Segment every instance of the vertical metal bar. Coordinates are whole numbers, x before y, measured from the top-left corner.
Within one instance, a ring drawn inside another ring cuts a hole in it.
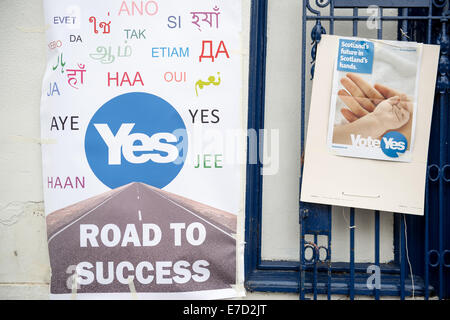
[[[430,18],[428,18],[427,36],[427,43],[430,44],[431,44],[432,40],[432,28],[433,20]],[[433,4],[431,0],[429,6],[428,11],[428,15],[429,17],[432,16],[433,12]]]
[[[353,8],[353,18],[354,16],[353,23],[353,36],[356,37],[358,33],[358,21],[355,17],[359,16],[358,15],[358,8]]]
[[[335,21],[333,17],[334,17],[334,1],[331,1],[330,6],[330,29],[329,31],[332,36],[334,33],[334,23]]]
[[[407,19],[403,19],[402,21],[401,19],[402,27],[402,33],[401,40],[404,41],[408,41],[407,33],[408,31],[408,21]],[[408,16],[408,10],[407,8],[403,8],[402,10],[401,8],[402,16]]]
[[[302,220],[300,228],[301,232],[300,239],[300,254],[299,279],[300,281],[299,286],[299,290],[300,300],[305,300],[305,294],[304,289],[305,283],[305,279],[304,260],[305,262],[304,253],[305,244],[304,237],[304,224]]]
[[[448,45],[449,41],[447,31],[447,21],[442,19],[440,40],[441,48],[441,56],[440,61],[441,65],[439,69],[440,76],[438,84],[440,97],[440,153],[439,160],[441,171],[439,179],[439,254],[440,258],[439,267],[439,298],[444,300],[444,286],[445,282],[444,273],[444,227],[445,223],[444,216],[445,205],[444,190],[445,186],[444,183],[445,175],[444,168],[446,164],[447,152],[447,130],[448,120],[447,109],[448,81],[448,61],[445,65],[445,59],[448,54]]]
[[[429,221],[430,217],[429,204],[429,176],[428,173],[426,178],[425,195],[425,211],[424,213],[425,217],[424,236],[425,236],[424,251],[424,299],[427,300],[429,299],[429,287],[430,283],[428,254],[429,248],[429,236],[430,238],[429,229]],[[432,26],[433,22],[431,18],[428,19],[427,34],[427,42],[429,45],[432,41]],[[428,9],[428,16],[432,16],[433,10],[433,4],[431,0]]]
[[[331,259],[331,228],[328,234],[328,248],[327,267],[328,265],[327,274],[327,300],[331,300],[332,295],[331,292],[332,280]],[[334,25],[335,21],[333,17],[334,17],[334,1],[331,1],[330,4],[330,17],[331,15],[329,32],[332,36],[334,33]],[[332,225],[331,220],[332,215],[331,212],[331,207],[328,214],[330,222],[330,226]]]
[[[355,209],[350,207],[350,299],[354,301],[355,293],[355,229],[354,231],[355,225]],[[358,8],[353,8],[353,36],[357,37],[358,31],[358,20],[354,18],[358,16]]]
[[[448,82],[448,59],[447,57],[449,48],[448,47],[449,41],[447,31],[447,19],[441,19],[441,29],[438,38],[438,42],[441,47],[441,53],[438,72],[439,72],[437,85],[439,96],[439,164],[440,172],[438,186],[438,194],[439,198],[438,205],[438,249],[439,253],[438,270],[438,293],[440,299],[444,299],[444,287],[445,283],[444,276],[444,226],[445,222],[444,217],[445,204],[445,187],[444,183],[445,176],[444,169],[446,165],[447,153],[447,101],[448,103],[447,97],[449,85]]]
[[[377,209],[374,216],[375,218],[375,264],[378,268],[380,265],[380,213]],[[383,33],[382,34],[383,28],[382,22],[383,10],[380,6],[378,14],[379,18],[377,28],[377,37],[378,39],[382,39]],[[378,300],[380,299],[380,291],[379,289],[375,287],[375,299]],[[381,272],[380,275],[381,277]]]
[[[400,263],[400,222],[399,215],[395,213],[394,214],[394,227],[393,225],[394,231],[394,263],[398,265]]]
[[[401,240],[401,273],[400,277],[401,287],[401,299],[404,300],[405,298],[405,292],[406,260],[406,246],[405,223],[405,217],[403,213],[401,216],[401,236],[400,234]],[[403,41],[408,41],[408,34],[407,36],[408,28],[408,20],[403,18],[402,23],[401,34],[402,34],[401,39]],[[408,17],[408,9],[406,8],[401,9],[403,17]]]
[[[314,263],[313,278],[313,294],[314,300],[317,300],[317,296],[318,292],[317,293],[318,277],[318,266],[320,255],[319,251],[316,249],[318,245],[318,237],[316,232],[314,235],[314,241],[315,247],[313,251],[314,253],[313,259]]]
[[[303,17],[302,22],[302,41],[301,64],[302,71],[301,82],[301,109],[300,120],[301,130],[300,134],[301,144],[301,158],[303,157],[304,149],[304,131],[305,119],[304,121],[305,113],[305,100],[306,84],[305,80],[306,72],[306,40],[307,18],[306,20],[307,12],[306,1],[303,1],[302,13]],[[302,212],[299,212],[300,216],[300,239],[299,258],[300,262],[299,267],[299,296],[300,300],[305,300],[304,289],[305,276],[304,265],[304,248],[305,244],[304,239],[304,229],[303,216]],[[303,165],[301,163],[301,173],[303,169]],[[301,180],[300,183],[301,186]]]
[[[380,265],[380,213],[377,209],[377,211],[375,211],[375,264],[378,268]],[[375,299],[378,300],[380,299],[380,290],[377,288],[375,288]]]
[[[331,285],[332,279],[331,260],[331,230],[330,233],[328,235],[328,250],[327,254],[328,254],[327,258],[328,268],[327,273],[328,271],[327,280],[327,299],[330,300],[331,300]],[[331,212],[329,215],[331,220]]]
[[[400,215],[400,234],[400,243],[401,247],[400,251],[401,255],[400,260],[400,297],[403,301],[405,298],[405,288],[406,262],[406,250],[405,243],[405,221],[403,218],[403,214],[398,214],[396,215]]]
[[[306,46],[307,40],[306,36],[307,26],[307,21],[306,17],[307,13],[306,1],[303,1],[303,13],[302,30],[303,28],[302,35],[302,67],[301,90],[301,112],[300,117],[301,117],[300,121],[301,129],[300,136],[301,142],[300,140],[301,146],[301,156],[303,156],[304,148],[305,140],[304,142],[305,130],[305,101],[306,83],[305,79],[306,75]],[[303,169],[303,166],[300,167]]]
[[[355,226],[355,210],[354,208],[350,208],[350,260],[350,299],[354,301],[355,293],[355,234],[354,230]]]
[[[379,10],[378,14],[379,16],[377,33],[377,37],[378,39],[382,39],[383,35],[382,31],[383,27],[382,25],[383,23],[382,16],[383,18],[383,8],[380,7]]]
[[[447,130],[448,122],[447,108],[449,83],[448,76],[448,59],[449,41],[447,27],[447,19],[441,19],[441,29],[438,41],[441,47],[441,51],[438,82],[439,96],[439,165],[440,169],[439,182],[439,199],[438,222],[438,239],[439,261],[438,276],[439,296],[440,300],[445,298],[444,289],[445,291],[444,258],[445,249],[444,246],[444,231],[445,221],[444,214],[446,210],[445,193],[445,179],[446,179],[444,170],[446,166],[447,152],[447,146],[448,142],[447,137]]]
[[[444,232],[443,228],[444,226],[444,174],[442,170],[445,164],[445,156],[446,134],[445,136],[446,113],[445,94],[442,92],[440,92],[440,151],[439,160],[441,172],[439,179],[439,208],[438,231],[439,235],[438,239],[439,243],[439,254],[440,258],[439,269],[439,298],[443,300],[444,294],[444,284],[443,253],[444,248],[443,247],[444,240],[443,236]]]
[[[428,173],[426,178],[425,201],[425,228],[424,261],[424,296],[425,300],[429,300],[429,265],[428,261],[429,241],[429,187],[429,180]]]

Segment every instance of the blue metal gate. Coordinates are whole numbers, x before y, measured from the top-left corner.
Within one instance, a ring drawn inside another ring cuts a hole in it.
[[[306,96],[305,92],[306,78],[314,76],[314,64],[317,45],[325,33],[333,34],[337,23],[348,22],[352,23],[353,36],[358,36],[358,22],[370,19],[368,15],[359,15],[363,10],[358,9],[376,5],[378,26],[377,31],[378,40],[383,38],[383,25],[386,21],[397,22],[398,40],[423,42],[429,44],[440,44],[441,51],[432,124],[430,146],[428,161],[428,175],[426,191],[426,209],[424,217],[394,213],[394,260],[390,263],[380,263],[380,211],[374,214],[375,232],[374,259],[373,263],[356,263],[355,250],[355,209],[350,207],[350,241],[349,263],[332,263],[331,222],[331,207],[300,202],[300,219],[301,231],[300,242],[299,291],[300,299],[317,298],[319,294],[325,294],[330,300],[333,294],[349,295],[350,299],[354,299],[356,295],[369,295],[378,299],[382,296],[399,296],[402,300],[409,296],[422,296],[426,299],[436,296],[442,299],[450,299],[450,202],[448,198],[450,177],[449,150],[448,146],[449,134],[449,49],[448,26],[449,0],[303,0],[302,88],[301,115],[301,151],[305,146],[305,126]],[[381,269],[381,285],[370,289],[367,284],[367,269],[371,264]],[[307,43],[310,39],[312,43],[311,55],[312,63],[307,58]],[[327,245],[319,245],[318,236],[327,237]],[[397,8],[396,15],[385,15],[387,9]],[[348,10],[350,14],[334,14],[338,11]],[[313,238],[313,241],[306,241],[306,235]]]

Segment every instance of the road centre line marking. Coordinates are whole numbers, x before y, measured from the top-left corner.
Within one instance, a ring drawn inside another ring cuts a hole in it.
[[[141,210],[138,210],[139,221],[143,221],[142,220]]]
[[[151,189],[149,189],[159,196],[171,202],[177,206],[183,209],[189,213],[200,219],[228,236],[234,239],[235,239],[235,237],[213,224],[205,219],[199,216],[193,212],[179,204],[164,196],[159,194],[155,191]]]
[[[134,280],[134,276],[130,276],[128,279],[128,283],[129,287],[133,300],[138,300],[138,299],[135,287]]]
[[[71,226],[75,223],[82,219],[107,202],[113,198],[117,196],[127,189],[126,187],[125,189],[114,195],[113,195],[106,199],[94,208],[90,210],[86,213],[80,217],[64,227],[54,234],[48,239],[48,245],[52,239],[53,241],[53,238]]]

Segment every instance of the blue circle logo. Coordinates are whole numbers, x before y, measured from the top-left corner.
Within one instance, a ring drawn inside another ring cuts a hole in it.
[[[392,131],[387,133],[382,137],[381,142],[381,149],[386,156],[393,158],[398,158],[400,154],[402,154],[406,152],[408,145],[407,139],[404,135],[396,131]]]
[[[158,188],[162,188],[169,184],[179,173],[183,167],[187,152],[188,142],[185,125],[182,118],[173,106],[161,98],[147,93],[135,92],[121,95],[114,98],[106,103],[94,114],[87,128],[85,139],[85,151],[88,163],[96,177],[106,185],[113,189],[132,182],[141,182]]]

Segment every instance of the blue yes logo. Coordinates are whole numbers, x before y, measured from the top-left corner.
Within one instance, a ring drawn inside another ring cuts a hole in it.
[[[401,154],[406,152],[408,144],[405,136],[399,132],[395,131],[392,131],[387,133],[382,137],[381,142],[381,149],[386,156],[393,158],[398,158],[400,153]]]
[[[185,124],[175,108],[162,98],[146,93],[135,92],[121,95],[107,102],[94,114],[87,128],[85,139],[85,147],[86,157],[90,167],[97,178],[109,187],[113,189],[132,182],[142,182],[158,188],[162,188],[169,184],[181,171],[186,157],[188,144]]]

